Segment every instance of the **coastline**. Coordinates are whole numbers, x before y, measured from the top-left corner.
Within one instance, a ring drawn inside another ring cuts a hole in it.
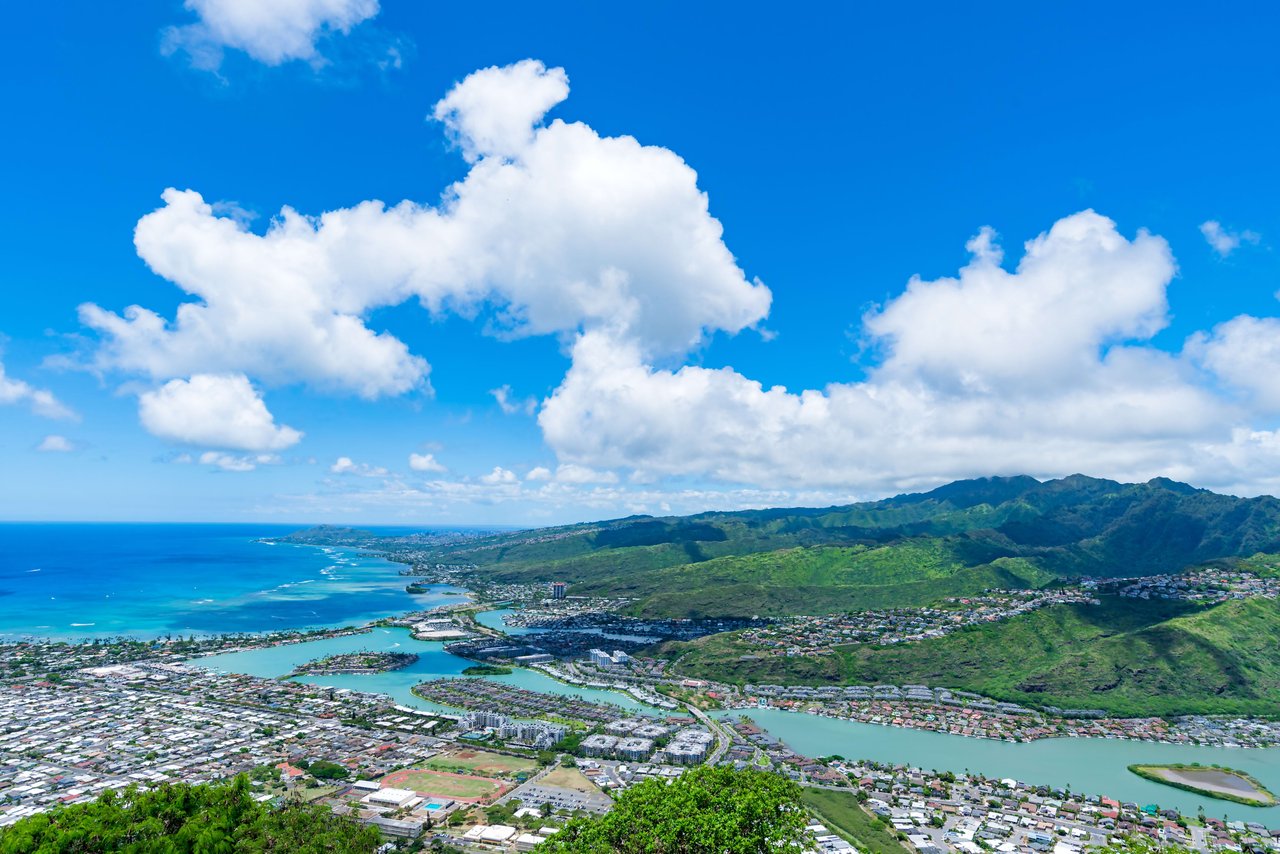
[[[437,581],[425,575],[414,575],[415,583],[438,588],[441,596],[449,595],[453,601],[420,610],[407,610],[357,622],[282,630],[241,631],[230,634],[213,632],[192,635],[195,643],[139,639],[128,641],[150,649],[153,655],[175,647],[183,649],[186,659],[193,660],[229,652],[244,651],[368,633],[378,626],[402,625],[416,615],[457,611],[478,633],[501,637],[518,637],[500,629],[481,624],[476,618],[479,614],[510,609],[514,601],[503,597],[491,602],[475,602],[476,591],[463,587],[454,579]],[[1277,743],[1236,743],[1228,734],[1213,740],[1195,742],[1173,740],[1122,733],[1084,734],[1061,732],[1041,732],[1032,737],[1003,737],[980,733],[957,732],[937,727],[915,726],[907,716],[901,721],[878,720],[838,714],[828,710],[799,708],[790,710],[834,720],[875,724],[892,728],[928,732],[994,742],[1025,743],[1050,739],[1110,739],[1137,742],[1210,747],[1235,747],[1243,750],[1264,749]],[[655,708],[653,700],[606,680],[597,683],[566,673],[557,663],[524,665],[513,663],[509,665],[516,670],[535,673],[569,687],[608,691]],[[302,545],[325,554],[337,552],[375,558],[396,572],[391,580],[396,584],[406,577],[402,561],[384,551],[356,545],[335,545],[281,541],[258,537],[254,543],[277,545]],[[102,642],[103,638],[60,639],[49,637],[38,637],[19,641],[33,644]],[[893,707],[907,712],[913,711],[913,704],[904,702]],[[749,711],[751,707],[730,705],[729,710]],[[646,685],[648,692],[668,700],[662,693]],[[458,656],[477,665],[486,663]],[[1146,719],[1113,719],[1128,722]]]

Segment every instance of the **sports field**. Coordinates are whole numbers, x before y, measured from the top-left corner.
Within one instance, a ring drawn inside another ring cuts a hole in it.
[[[530,773],[537,768],[537,763],[530,759],[470,749],[459,749],[445,752],[432,757],[425,763],[426,767],[436,770],[461,771],[469,771],[485,775],[504,776],[522,772]]]
[[[539,781],[540,785],[563,788],[590,794],[600,793],[600,789],[579,771],[573,768],[560,767],[552,771]]]
[[[384,786],[411,790],[424,797],[430,796],[464,802],[487,802],[505,793],[510,785],[490,778],[423,769],[405,769],[388,775],[381,780]]]

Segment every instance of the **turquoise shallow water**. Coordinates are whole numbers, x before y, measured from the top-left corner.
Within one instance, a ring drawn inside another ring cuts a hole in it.
[[[1105,739],[1064,738],[1022,743],[1011,743],[841,720],[776,709],[750,709],[728,715],[744,714],[802,755],[817,756],[832,755],[917,766],[926,769],[979,772],[991,777],[1011,777],[1029,783],[1071,787],[1072,791],[1109,796],[1124,801],[1173,807],[1193,816],[1202,805],[1207,815],[1259,822],[1270,827],[1280,826],[1280,807],[1259,808],[1210,799],[1142,779],[1126,770],[1129,764],[1214,763],[1246,771],[1274,792],[1280,792],[1280,748],[1246,749],[1189,746]]]
[[[376,628],[365,634],[318,640],[195,659],[192,663],[210,669],[273,678],[287,674],[300,664],[335,653],[364,650],[411,652],[419,655],[419,660],[405,669],[375,674],[348,674],[300,677],[300,681],[312,684],[388,695],[401,704],[439,711],[444,708],[414,696],[410,689],[417,683],[437,678],[459,676],[464,668],[474,663],[446,652],[443,643],[414,640],[406,628]],[[516,668],[511,675],[483,677],[532,691],[581,697],[598,702],[614,704],[635,711],[654,711],[623,692],[579,687],[560,682],[534,670]]]
[[[259,538],[287,534],[297,526],[153,524],[34,524],[0,523],[0,640],[34,636],[64,639],[126,635],[142,638],[262,631],[356,624],[426,606],[405,590],[398,566],[369,554],[351,550],[260,543]]]
[[[515,609],[507,608],[503,608],[480,612],[476,616],[476,620],[480,625],[503,632],[512,636],[519,636],[537,633],[538,629],[519,626],[509,626],[503,621],[506,616],[516,613]]]

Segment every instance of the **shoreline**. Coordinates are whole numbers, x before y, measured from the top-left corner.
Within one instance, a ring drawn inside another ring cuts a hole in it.
[[[1273,808],[1277,803],[1275,795],[1256,779],[1246,772],[1224,766],[1176,763],[1172,764],[1130,764],[1126,769],[1134,775],[1151,782],[1211,798],[1259,808]],[[1257,798],[1241,792],[1224,790],[1182,779],[1176,779],[1164,776],[1161,771],[1173,772],[1208,773],[1215,772],[1238,778],[1252,787]]]

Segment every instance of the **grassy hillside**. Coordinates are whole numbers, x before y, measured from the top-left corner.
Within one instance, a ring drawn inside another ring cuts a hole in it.
[[[920,683],[969,690],[1006,700],[1071,708],[1098,708],[1122,715],[1205,713],[1244,713],[1280,716],[1280,601],[1261,599],[1231,601],[1204,609],[1177,603],[1147,602],[1107,597],[1100,606],[1077,605],[1048,608],[1002,622],[974,627],[940,638],[891,647],[855,646],[842,649],[839,654],[813,659],[766,658],[744,662],[732,636],[715,636],[672,649],[685,672],[740,681],[830,684]]]
[[[1022,559],[996,556],[991,561],[970,566],[974,551],[969,543],[948,539],[915,537],[884,545],[827,546],[805,547],[711,559],[700,563],[663,568],[651,572],[619,575],[576,585],[573,591],[586,595],[625,595],[641,599],[632,611],[647,616],[679,617],[820,614],[888,607],[922,606],[946,596],[974,594],[992,587],[1037,587],[1055,578]]]
[[[804,806],[831,830],[855,845],[859,850],[868,854],[905,854],[912,849],[898,841],[895,831],[860,805],[853,792],[834,791],[807,787],[802,790]]]

